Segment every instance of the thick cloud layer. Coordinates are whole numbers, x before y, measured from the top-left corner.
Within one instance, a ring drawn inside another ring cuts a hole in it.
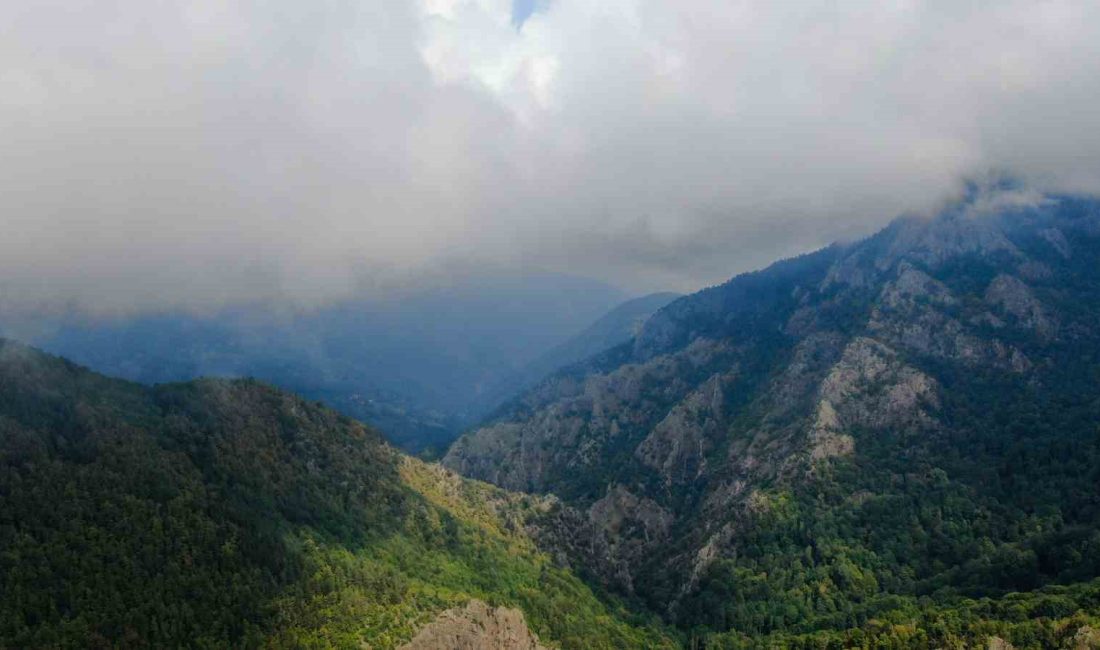
[[[512,3],[504,0],[251,0],[229,3],[212,0],[46,0],[0,4],[0,308],[73,308],[101,312],[204,308],[250,299],[319,303],[360,289],[400,286],[456,268],[537,268],[593,275],[631,289],[693,289],[782,256],[869,231],[901,211],[928,209],[954,192],[963,176],[1004,169],[1045,190],[1100,191],[1100,5],[1094,2],[913,2],[781,3],[632,0],[542,2],[517,30]]]

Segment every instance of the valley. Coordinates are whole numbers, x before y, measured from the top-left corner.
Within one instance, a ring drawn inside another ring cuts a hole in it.
[[[1100,109],[1100,4],[1097,0],[897,1],[258,0],[0,1],[0,650],[1100,650]]]
[[[1100,641],[1100,374],[1100,202],[1066,196],[991,210],[963,200],[932,218],[904,217],[865,241],[834,245],[685,297],[660,296],[607,318],[557,352],[561,362],[541,379],[516,379],[518,394],[454,443],[438,465],[403,455],[369,426],[253,379],[206,379],[149,386],[103,376],[12,341],[0,345],[0,647],[154,647],[168,645],[268,647],[539,648],[1091,647]]]

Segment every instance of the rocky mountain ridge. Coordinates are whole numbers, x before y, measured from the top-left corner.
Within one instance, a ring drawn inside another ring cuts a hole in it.
[[[512,489],[555,493],[565,501],[554,525],[574,532],[549,535],[567,544],[607,586],[639,597],[673,618],[685,619],[684,602],[696,602],[721,567],[744,564],[748,537],[764,535],[793,503],[828,497],[828,513],[854,521],[874,507],[943,482],[977,503],[963,525],[992,546],[1030,544],[1024,535],[987,530],[980,517],[1026,517],[1028,499],[1004,476],[1008,441],[1029,436],[1016,422],[997,420],[998,400],[1015,400],[1004,409],[1029,409],[1027,419],[1052,417],[1058,401],[1091,414],[1099,407],[1087,392],[1100,387],[1095,364],[1100,344],[1100,204],[1087,198],[1042,196],[1015,187],[971,188],[970,196],[933,217],[903,217],[867,240],[820,250],[675,301],[649,319],[634,340],[553,377],[518,398],[501,417],[455,442],[443,463],[458,472]],[[1092,527],[1097,509],[1091,497],[1076,495],[1051,530],[1071,524]],[[945,557],[921,566],[892,593],[919,595],[922,581],[944,579]],[[1079,422],[1034,444],[1095,446]],[[863,571],[893,550],[845,538],[867,556]],[[999,499],[1011,499],[1012,516],[996,513]],[[1057,477],[1065,468],[1047,464],[1045,471]],[[968,444],[980,445],[982,451],[967,459]],[[819,607],[812,599],[797,606]]]

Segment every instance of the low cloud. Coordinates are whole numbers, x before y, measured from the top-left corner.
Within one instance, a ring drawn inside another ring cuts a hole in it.
[[[173,2],[71,0],[4,4],[0,13],[0,309],[66,309],[103,313],[214,308],[233,302],[276,299],[309,306],[358,292],[422,282],[451,268],[542,269],[591,275],[633,290],[696,288],[779,257],[871,231],[899,212],[927,210],[958,190],[962,177],[1004,169],[1043,190],[1097,192],[1100,179],[1100,6],[1092,2],[914,3],[739,3],[631,1],[542,3],[517,30],[511,2],[492,0],[322,0],[318,2],[180,0]]]

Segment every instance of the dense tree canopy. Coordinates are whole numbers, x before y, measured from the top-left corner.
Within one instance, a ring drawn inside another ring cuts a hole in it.
[[[660,646],[668,642],[658,630],[616,606],[606,604],[579,580],[538,553],[518,525],[507,525],[500,513],[507,509],[518,522],[534,504],[491,487],[468,484],[398,455],[371,430],[326,409],[253,381],[204,381],[147,388],[105,378],[24,347],[4,342],[0,348],[0,647],[361,647],[394,647],[437,612],[475,598],[522,608],[534,630],[548,642],[571,648]]]

